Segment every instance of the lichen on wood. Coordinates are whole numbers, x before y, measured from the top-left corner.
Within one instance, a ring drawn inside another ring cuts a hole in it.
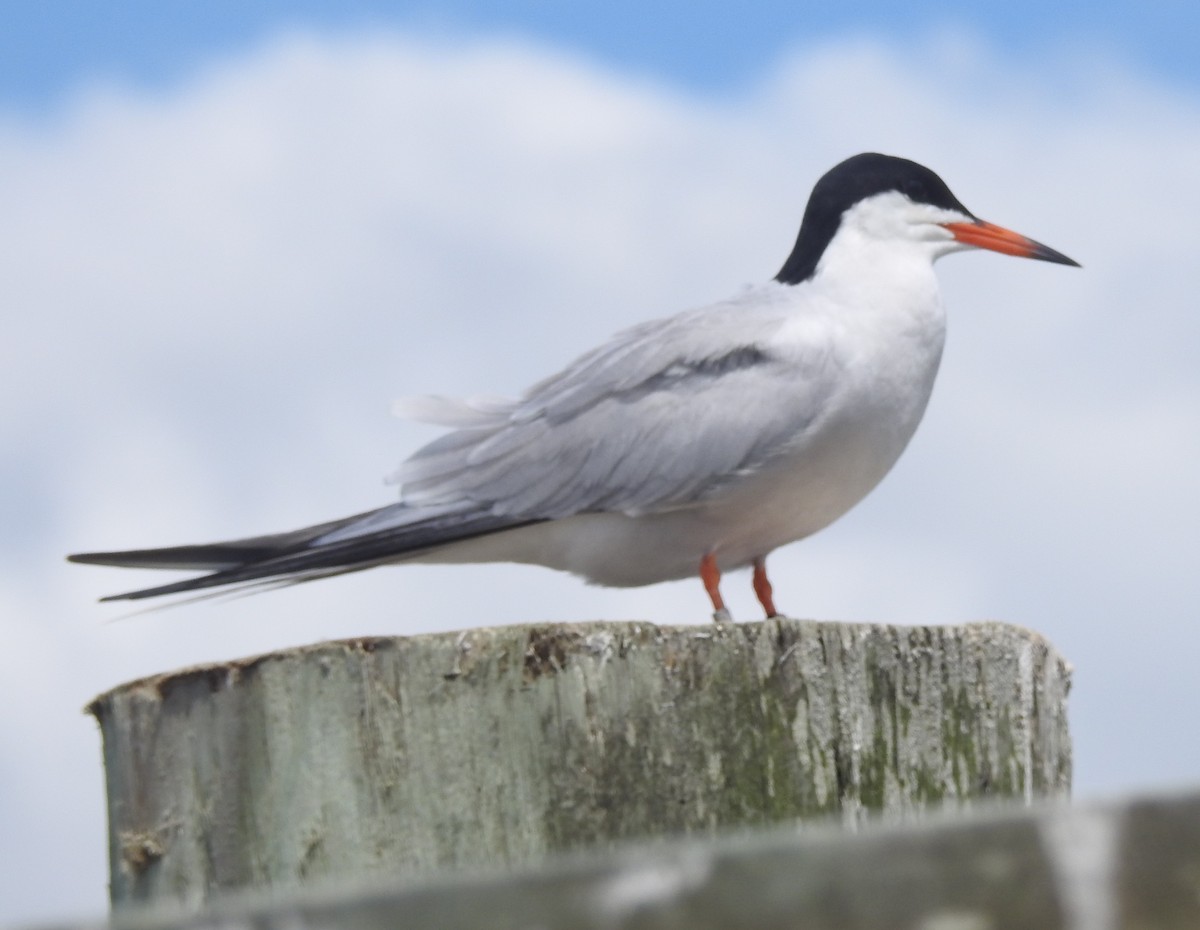
[[[903,820],[939,804],[969,805],[983,798],[1030,799],[1067,793],[1071,754],[1064,710],[1070,669],[1041,636],[1002,624],[914,628],[780,620],[674,628],[623,622],[484,628],[449,634],[345,640],[131,682],[98,698],[89,708],[101,723],[108,783],[113,901],[202,901],[215,892],[376,873],[412,875],[444,868],[526,864],[563,851],[835,814],[854,822],[872,812]]]

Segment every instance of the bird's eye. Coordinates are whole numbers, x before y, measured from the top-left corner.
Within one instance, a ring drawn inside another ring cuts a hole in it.
[[[903,182],[902,187],[902,192],[911,200],[915,202],[919,202],[924,199],[923,194],[923,186],[920,181],[913,179],[908,179]]]

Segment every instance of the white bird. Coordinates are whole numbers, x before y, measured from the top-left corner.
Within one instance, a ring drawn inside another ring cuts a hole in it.
[[[1077,263],[1044,245],[974,217],[934,172],[909,160],[869,152],[850,158],[823,175],[812,191],[794,249],[774,280],[725,301],[627,329],[515,399],[418,398],[399,403],[401,413],[454,429],[416,452],[400,467],[401,500],[377,510],[285,533],[203,545],[71,555],[71,561],[122,566],[207,570],[208,574],[104,599],[137,599],[213,588],[306,581],[391,563],[526,562],[566,571],[603,586],[638,586],[699,574],[718,618],[728,617],[719,589],[720,573],[752,565],[754,590],[768,617],[777,615],[764,560],[774,549],[813,534],[843,515],[879,483],[906,447],[926,409],[944,347],[945,315],[932,263],[943,255],[973,247],[1069,265]]]

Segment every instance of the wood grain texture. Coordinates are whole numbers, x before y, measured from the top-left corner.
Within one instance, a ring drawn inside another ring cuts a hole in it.
[[[411,876],[444,868],[523,866],[569,850],[602,850],[618,843],[835,815],[854,823],[872,811],[902,821],[943,803],[966,807],[984,798],[1059,797],[1069,790],[1071,757],[1066,718],[1069,667],[1038,634],[999,624],[916,628],[774,620],[757,623],[670,627],[618,622],[476,629],[460,633],[341,641],[138,680],[98,697],[89,709],[101,723],[108,786],[113,904],[174,901],[193,906],[219,892],[243,888],[282,887],[375,874]]]

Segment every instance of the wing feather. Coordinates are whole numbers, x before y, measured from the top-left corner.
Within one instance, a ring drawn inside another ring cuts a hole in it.
[[[636,326],[537,385],[510,406],[492,403],[487,418],[435,440],[412,456],[398,471],[404,500],[422,504],[470,502],[495,514],[528,519],[553,519],[585,512],[618,511],[637,515],[696,503],[786,451],[822,411],[830,390],[827,346],[814,344],[806,355],[779,351],[775,337],[788,318],[785,306],[753,310],[736,301]]]

